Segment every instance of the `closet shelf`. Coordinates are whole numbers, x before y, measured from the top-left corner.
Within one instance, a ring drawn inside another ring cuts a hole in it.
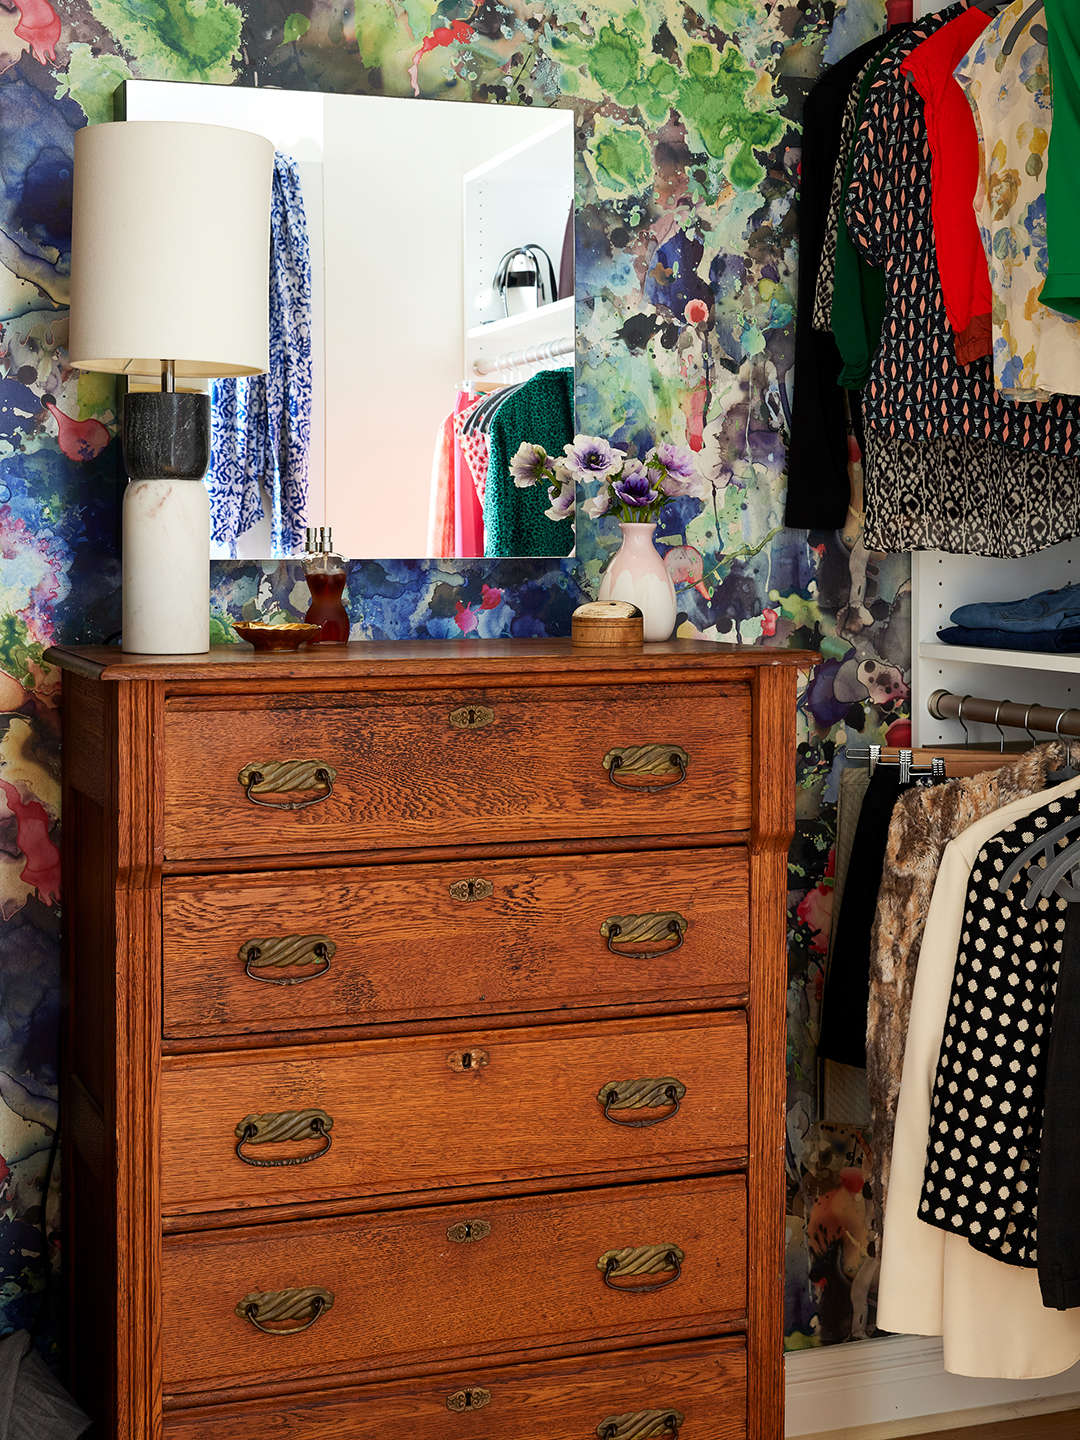
[[[922,642],[919,646],[919,656],[923,659],[971,664],[1069,674],[1080,674],[1080,652],[1074,654],[1019,651],[950,645],[939,642]]]
[[[471,340],[479,339],[494,335],[503,335],[535,326],[539,322],[555,321],[561,317],[567,317],[572,324],[574,312],[574,297],[569,297],[541,307],[472,327],[467,332],[467,338]]]

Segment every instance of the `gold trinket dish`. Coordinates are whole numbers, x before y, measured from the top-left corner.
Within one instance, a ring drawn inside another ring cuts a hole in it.
[[[318,625],[302,623],[264,624],[252,622],[235,624],[233,628],[242,640],[250,644],[257,650],[272,651],[297,650],[301,644],[318,639],[322,629]]]

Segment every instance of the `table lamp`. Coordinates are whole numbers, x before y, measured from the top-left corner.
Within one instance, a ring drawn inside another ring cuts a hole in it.
[[[270,206],[275,147],[263,136],[230,128],[183,122],[131,121],[88,126],[75,135],[69,364],[160,384],[160,390],[129,390],[124,403],[123,448],[129,480],[123,501],[122,646],[127,652],[161,654],[203,653],[209,649],[210,508],[203,478],[210,461],[210,396],[175,390],[176,381],[257,374],[269,368],[268,287]]]

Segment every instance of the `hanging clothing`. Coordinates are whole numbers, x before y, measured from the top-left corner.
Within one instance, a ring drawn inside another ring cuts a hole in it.
[[[1042,403],[1015,405],[995,395],[989,361],[957,364],[937,272],[930,205],[932,178],[922,98],[901,73],[890,50],[871,86],[853,152],[853,176],[845,207],[849,235],[870,261],[885,268],[888,308],[880,342],[864,393],[865,422],[895,439],[922,441],[929,437],[994,440],[1003,445],[1065,457],[1080,454],[1080,402],[1070,396]],[[939,17],[948,22],[963,10],[955,5]]]
[[[219,544],[235,547],[236,540],[264,516],[263,490],[270,500],[272,557],[290,556],[302,548],[305,533],[312,396],[311,313],[311,267],[307,226],[297,167],[291,158],[276,152],[271,197],[269,289],[269,372],[247,378],[214,380],[211,384],[211,462],[205,483],[211,499],[211,537]]]
[[[1021,401],[1045,399],[1056,393],[1080,395],[1080,323],[1048,308],[1040,299],[1047,268],[1046,223],[1047,147],[1052,141],[1053,103],[1042,10],[1025,16],[1024,0],[1015,0],[958,62],[957,78],[964,86],[982,138],[976,211],[995,299],[993,327],[993,381],[1004,394]]]
[[[454,557],[455,523],[454,451],[456,445],[452,415],[448,415],[440,424],[436,433],[432,466],[426,555],[433,557]]]
[[[871,1165],[871,1183],[877,1216],[886,1214],[894,1128],[912,997],[926,920],[945,846],[978,820],[997,814],[1009,803],[1044,794],[1047,774],[1065,764],[1066,744],[1057,740],[1035,747],[994,770],[911,791],[898,798],[891,819],[870,944],[868,1006],[866,1028],[866,1064],[874,1141]]]
[[[818,272],[828,233],[826,227],[830,190],[840,142],[842,121],[848,94],[864,65],[888,40],[883,34],[864,44],[826,71],[809,92],[804,107],[799,182],[798,303],[795,322],[794,386],[787,463],[786,525],[793,528],[841,529],[846,522],[850,495],[846,414],[843,395],[834,381],[842,363],[832,335],[814,329],[812,311]],[[857,395],[851,395],[851,417],[861,451],[861,410]]]
[[[479,556],[483,554],[483,533],[482,510],[471,468],[464,452],[462,438],[464,421],[484,397],[472,395],[467,389],[458,389],[453,411],[440,425],[436,434],[430,491],[427,554],[433,557]],[[483,451],[486,465],[487,435],[483,439]]]
[[[861,1068],[866,1066],[865,1036],[868,1001],[870,943],[878,891],[882,882],[890,820],[899,797],[911,787],[939,784],[937,778],[919,774],[903,783],[898,767],[879,765],[870,777],[859,814],[845,886],[845,898],[836,929],[822,1001],[818,1057]]]
[[[987,841],[973,867],[932,1099],[926,1164],[919,1214],[926,1223],[966,1237],[972,1246],[1010,1265],[1035,1267],[1037,1246],[1037,1197],[1045,1067],[1067,903],[1058,893],[1041,894],[1030,911],[1021,903],[1041,866],[1042,855],[1027,863],[1006,891],[1001,888],[1017,857],[1045,831],[1080,814],[1080,796],[1049,801]]]
[[[885,33],[881,48],[864,63],[849,90],[842,115],[836,158],[833,170],[825,226],[825,233],[814,296],[812,322],[815,329],[825,332],[831,331],[831,322],[836,256],[842,225],[844,198],[847,187],[847,167],[861,115],[861,106],[868,88],[868,77],[875,75],[888,46],[899,42],[909,27],[901,25]]]
[[[864,458],[865,542],[867,549],[890,553],[927,549],[992,557],[1017,557],[1031,554],[1080,533],[1080,461],[1005,446],[994,441],[961,436],[919,440],[891,434],[891,423],[886,429],[868,423]]]
[[[483,503],[489,459],[489,440],[486,430],[465,428],[465,421],[467,417],[483,397],[477,397],[473,405],[455,414],[453,418],[454,431],[471,474],[481,508]]]
[[[844,388],[861,389],[869,375],[872,360],[879,341],[886,311],[885,278],[880,267],[870,264],[856,249],[842,220],[838,218],[833,267],[833,287],[829,313],[829,327],[834,335],[843,363],[837,382]],[[895,37],[888,48],[869,65],[860,80],[855,111],[856,128],[860,122],[872,82],[888,57],[905,54],[918,37],[909,30]],[[854,135],[844,163],[838,196],[838,211],[842,218],[842,201],[850,186],[853,172]]]
[[[1073,317],[1080,317],[1080,195],[1076,183],[1076,158],[1080,151],[1080,17],[1074,0],[1046,0],[1044,11],[1054,89],[1054,129],[1049,141],[1046,178],[1046,237],[1049,267],[1040,297],[1042,304]]]
[[[470,465],[455,431],[453,448],[454,480],[455,555],[461,557],[482,557],[484,544],[482,504]],[[460,398],[460,404],[471,404],[471,398],[463,394]]]
[[[988,267],[972,204],[979,178],[979,139],[970,105],[952,71],[989,23],[990,15],[973,6],[943,27],[909,54],[899,67],[923,97],[927,139],[931,157],[931,206],[934,242],[946,315],[955,336],[956,358],[962,365],[990,353],[992,295]]]
[[[550,521],[544,514],[551,504],[547,486],[542,484],[522,489],[515,486],[509,463],[523,441],[541,445],[550,456],[562,456],[565,446],[573,441],[573,369],[539,371],[500,404],[489,424],[490,454],[484,500],[485,552],[486,556],[547,556],[568,554],[574,545],[574,529],[570,521]]]
[[[826,966],[826,975],[831,964],[846,885],[859,817],[870,778],[869,766],[845,766],[840,778],[836,811],[836,828],[834,846],[832,920]]]
[[[918,1215],[929,1128],[930,1104],[964,916],[970,872],[983,846],[1004,827],[1049,802],[1076,794],[1080,780],[1070,780],[1053,790],[1017,800],[971,826],[945,849],[927,918],[913,994],[896,1120],[888,1203],[884,1219],[877,1319],[879,1326],[892,1332],[943,1336],[945,1370],[966,1375],[1025,1379],[1058,1373],[1080,1360],[1080,1311],[1059,1312],[1043,1307],[1036,1271],[1005,1265],[972,1247],[963,1238],[926,1224]]]
[[[1080,1226],[1076,1225],[1080,1208],[1080,1086],[1076,1085],[1080,1069],[1080,903],[1068,904],[1046,1067],[1044,1118],[1038,1182],[1038,1277],[1044,1305],[1059,1310],[1080,1308]]]

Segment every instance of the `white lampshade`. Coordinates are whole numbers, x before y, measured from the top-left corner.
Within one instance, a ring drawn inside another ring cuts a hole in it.
[[[245,376],[268,370],[269,227],[274,148],[269,139],[243,130],[183,122],[127,121],[90,126],[75,133],[69,362],[79,369],[159,377],[162,360],[174,360],[176,377]]]

